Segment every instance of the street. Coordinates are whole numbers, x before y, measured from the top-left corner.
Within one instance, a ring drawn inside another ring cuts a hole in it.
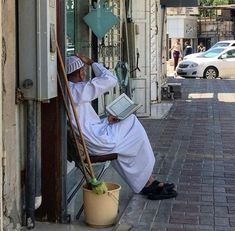
[[[173,182],[177,185],[178,195],[176,199],[172,199],[160,201],[147,201],[142,195],[134,195],[128,206],[122,216],[120,222],[122,224],[129,224],[133,231],[142,230],[172,231],[191,230],[214,230],[218,231],[235,230],[235,135],[235,80],[228,80],[214,79],[210,80],[200,79],[172,79],[168,82],[180,82],[182,85],[182,99],[176,100],[166,118],[158,120],[143,119],[142,122],[146,129],[154,149],[157,161],[154,172],[159,180]]]

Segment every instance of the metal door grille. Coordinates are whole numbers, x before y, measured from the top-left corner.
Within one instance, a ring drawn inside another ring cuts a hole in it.
[[[111,28],[112,29],[107,33],[103,39],[99,40],[98,49],[99,47],[99,62],[103,62],[105,66],[112,70],[114,69],[117,63],[117,62],[121,60],[121,46],[122,34],[121,30],[122,20],[119,21],[121,22]],[[107,1],[109,5],[110,6],[114,6],[112,10],[113,14],[114,14],[121,19],[122,17],[122,1],[116,0],[109,0]]]

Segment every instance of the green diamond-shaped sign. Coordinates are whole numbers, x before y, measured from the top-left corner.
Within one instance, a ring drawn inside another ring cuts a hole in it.
[[[118,17],[114,15],[111,11],[112,7],[108,7],[107,3],[103,0],[99,0],[101,1],[95,5],[95,9],[94,7],[90,13],[89,13],[83,18],[86,23],[91,29],[95,35],[99,38],[103,38],[108,31],[116,24],[120,21],[119,20]]]

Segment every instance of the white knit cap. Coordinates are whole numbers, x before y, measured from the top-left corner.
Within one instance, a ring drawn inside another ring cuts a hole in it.
[[[84,66],[84,64],[81,59],[76,56],[70,56],[68,57],[67,58],[67,74],[69,74],[79,69]]]

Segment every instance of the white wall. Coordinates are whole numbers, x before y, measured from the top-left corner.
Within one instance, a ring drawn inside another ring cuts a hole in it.
[[[169,38],[197,38],[197,17],[195,16],[176,16],[171,15],[173,16],[167,16],[167,33],[169,34]]]
[[[151,101],[156,101],[157,99],[157,84],[158,80],[157,69],[158,49],[157,36],[159,30],[156,29],[158,29],[157,12],[157,7],[159,7],[159,4],[157,4],[156,0],[151,0],[151,5],[150,12],[151,10],[150,19],[151,25],[150,23],[151,28],[150,33],[150,38],[151,46],[150,44],[151,54],[151,59],[150,57],[151,65]]]
[[[133,3],[132,8],[132,18],[138,29],[138,33],[135,34],[135,51],[133,51],[135,57],[138,49],[139,55],[139,65],[140,71],[136,71],[136,78],[132,78],[130,81],[130,85],[132,96],[133,101],[137,102],[143,105],[137,112],[137,116],[150,116],[150,92],[151,70],[151,57],[150,53],[151,37],[150,39],[151,34],[150,19],[151,21],[150,13],[151,1],[149,0],[138,1],[138,5]]]

